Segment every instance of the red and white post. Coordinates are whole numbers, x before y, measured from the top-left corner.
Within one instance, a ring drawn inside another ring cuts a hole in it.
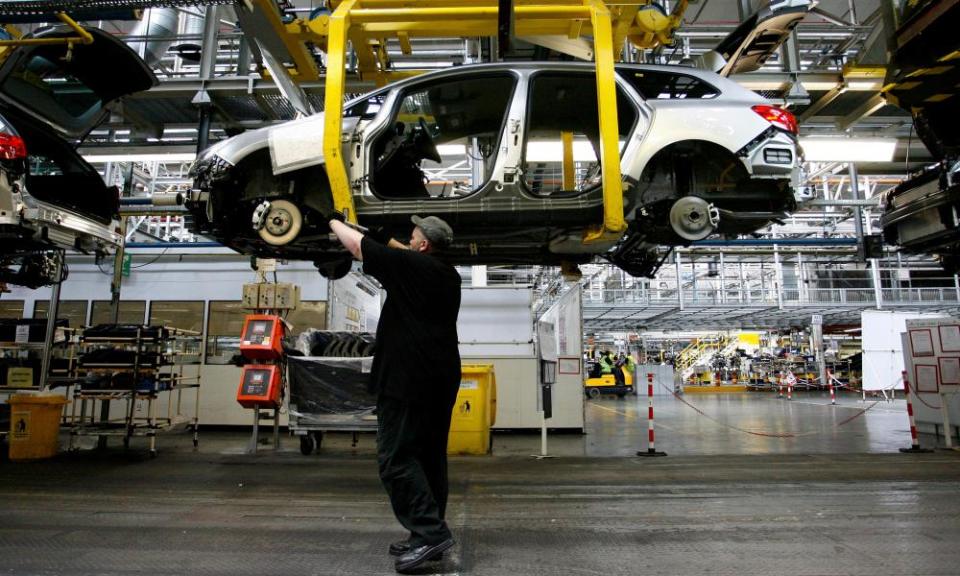
[[[826,372],[827,379],[830,396],[832,406],[836,404],[835,389],[833,385],[833,376],[829,368]]]
[[[655,450],[654,415],[653,406],[654,384],[654,373],[647,373],[648,395],[648,451],[638,451],[636,456],[666,456],[666,452],[659,452]]]
[[[901,448],[899,452],[908,453],[927,453],[933,451],[928,449],[922,449],[919,444],[918,433],[916,428],[914,415],[910,393],[910,386],[906,371],[901,372],[903,380],[907,406],[912,444],[910,448]]]
[[[788,372],[787,379],[787,401],[792,400],[793,385],[795,381],[795,377],[792,372]]]

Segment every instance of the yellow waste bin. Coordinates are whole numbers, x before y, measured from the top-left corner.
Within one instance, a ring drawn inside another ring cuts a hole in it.
[[[460,387],[453,411],[448,441],[448,454],[489,454],[492,445],[490,430],[495,423],[496,411],[496,384],[493,364],[464,364],[461,368],[462,373]]]
[[[49,458],[57,454],[59,447],[59,429],[62,407],[67,401],[64,396],[52,394],[35,395],[23,394],[13,394],[9,399],[11,414],[9,437],[9,460],[27,460]]]

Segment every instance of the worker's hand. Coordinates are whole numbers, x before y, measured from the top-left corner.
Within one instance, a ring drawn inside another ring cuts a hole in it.
[[[390,241],[391,237],[386,231],[383,227],[370,227],[363,235],[383,245],[387,245]]]
[[[327,212],[323,214],[324,217],[327,222],[334,220],[341,222],[345,222],[346,218],[343,212],[331,209]]]
[[[324,220],[324,221],[328,223],[334,220],[341,222],[346,222],[346,219],[344,213],[335,209],[331,207],[332,208],[322,209],[320,210],[320,214]]]

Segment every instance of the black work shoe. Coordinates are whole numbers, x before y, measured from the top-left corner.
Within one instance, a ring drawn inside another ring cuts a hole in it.
[[[412,548],[404,554],[398,557],[395,563],[395,570],[400,573],[404,573],[417,567],[428,561],[438,559],[442,556],[443,552],[454,545],[454,539],[448,538],[440,543],[429,545],[424,545]]]
[[[411,547],[409,540],[403,540],[394,542],[389,545],[389,554],[393,556],[400,556],[409,552]]]
[[[400,556],[410,551],[411,547],[409,540],[404,540],[391,543],[388,550],[390,555],[395,556]],[[434,559],[438,559],[442,558],[442,552]]]

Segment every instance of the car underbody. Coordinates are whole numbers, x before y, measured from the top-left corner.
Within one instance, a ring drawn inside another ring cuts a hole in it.
[[[565,262],[586,263],[600,255],[635,276],[653,276],[663,259],[657,246],[690,244],[702,225],[709,225],[715,233],[732,236],[751,232],[786,215],[797,206],[788,179],[750,179],[739,161],[729,154],[724,163],[722,154],[708,146],[696,143],[673,148],[650,163],[639,180],[630,184],[625,203],[628,232],[615,246],[584,247],[581,240],[585,227],[602,219],[602,202],[597,192],[590,203],[575,210],[460,212],[451,224],[461,231],[443,257],[458,264],[527,264],[560,265]],[[276,176],[261,168],[267,164],[252,157],[240,166],[198,166],[198,180],[205,189],[205,201],[192,204],[193,224],[198,232],[217,238],[238,252],[265,257],[314,261],[323,272],[349,269],[349,260],[341,245],[331,235],[322,214],[332,208],[324,171],[319,166]],[[282,246],[267,243],[250,225],[250,216],[264,200],[284,200],[298,207],[303,224],[295,240]],[[395,238],[406,239],[411,227],[406,213],[359,213],[362,226],[382,229]],[[424,202],[422,213],[430,212],[429,201]],[[471,234],[469,230],[486,230],[479,234]],[[234,193],[242,189],[239,199]]]

